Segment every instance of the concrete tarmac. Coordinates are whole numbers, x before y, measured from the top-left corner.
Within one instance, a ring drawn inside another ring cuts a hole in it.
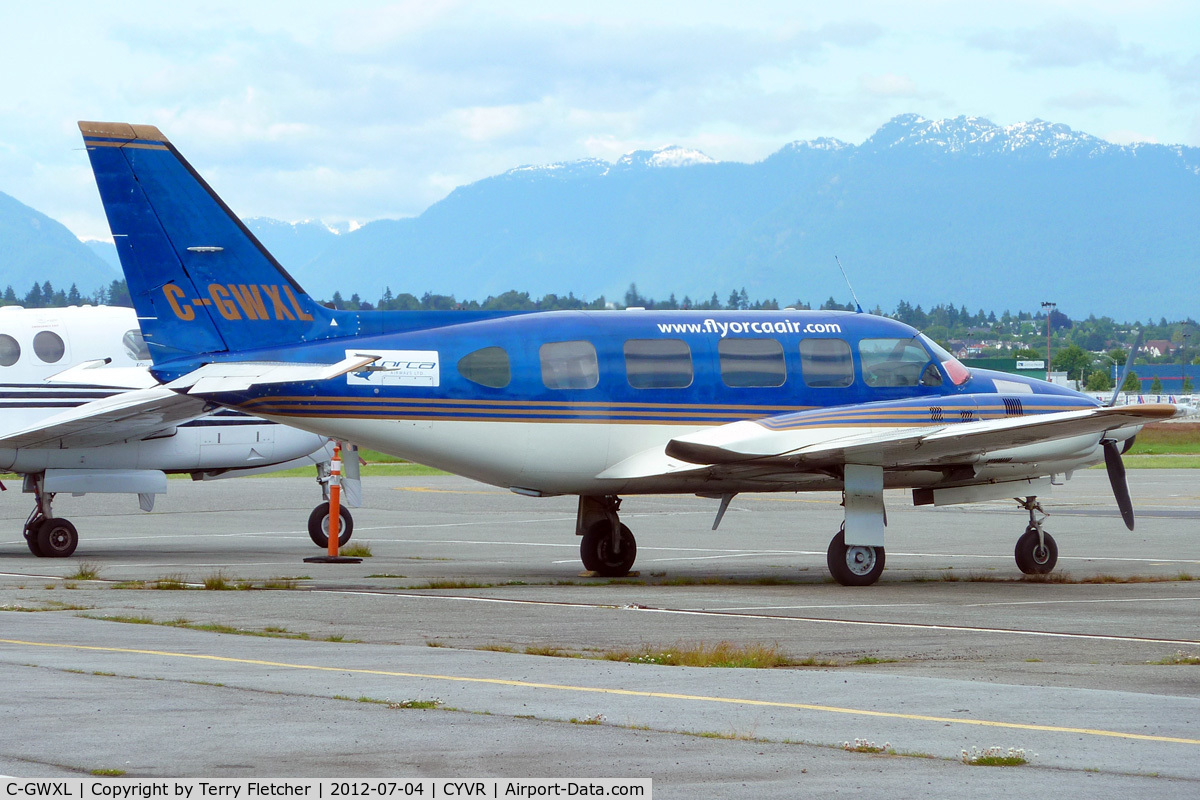
[[[134,497],[59,497],[55,513],[75,521],[82,539],[75,558],[58,561],[30,556],[19,534],[29,498],[12,491],[0,497],[0,617],[0,716],[8,733],[0,747],[0,773],[48,777],[116,767],[131,776],[652,777],[657,796],[792,797],[808,793],[925,796],[972,791],[1021,797],[1068,789],[1096,796],[1179,797],[1200,791],[1200,595],[1200,519],[1200,489],[1193,471],[1130,471],[1138,531],[1124,531],[1102,471],[1083,471],[1045,502],[1061,555],[1055,581],[1022,580],[1011,553],[1027,517],[1011,503],[914,510],[905,493],[889,493],[887,571],[877,586],[851,590],[828,581],[824,550],[841,517],[836,495],[741,495],[716,533],[709,531],[716,501],[664,496],[626,498],[621,517],[639,537],[638,575],[618,582],[580,576],[573,498],[529,499],[453,477],[367,479],[353,539],[373,553],[359,565],[305,564],[316,551],[303,527],[319,492],[309,479],[256,478],[209,484],[174,481],[153,514],[138,513]],[[724,641],[773,646],[804,666],[769,670],[685,668],[602,660],[612,650],[668,651],[681,645]],[[1030,764],[1009,768],[964,766],[961,751],[992,746],[1024,748]],[[256,587],[229,591],[145,588],[206,583]],[[846,752],[860,738],[895,754]]]

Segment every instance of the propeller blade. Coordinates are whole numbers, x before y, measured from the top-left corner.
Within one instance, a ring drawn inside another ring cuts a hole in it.
[[[1104,450],[1106,468],[1117,504],[1120,510],[1122,518],[1128,530],[1134,531],[1134,514],[1127,484],[1126,473],[1117,442],[1111,439],[1105,439],[1102,443]]]

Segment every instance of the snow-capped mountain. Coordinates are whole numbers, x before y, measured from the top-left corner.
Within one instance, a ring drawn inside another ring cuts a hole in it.
[[[1109,313],[1124,318],[1192,313],[1185,298],[1200,296],[1200,227],[1194,224],[1200,204],[1200,149],[1152,144],[1117,145],[1042,119],[1005,126],[977,117],[934,120],[910,113],[888,121],[859,146],[827,137],[790,143],[756,164],[717,161],[681,146],[630,153],[614,162],[591,159],[520,168],[459,188],[415,219],[378,221],[332,239],[326,251],[295,276],[323,297],[335,290],[375,298],[389,285],[393,291],[430,292],[480,299],[509,290],[617,297],[634,281],[645,296],[708,296],[744,286],[751,296],[817,302],[846,292],[832,255],[840,254],[866,304],[890,308],[898,301],[965,304],[972,308],[1033,308],[1048,296],[1073,313]],[[1158,276],[1172,275],[1172,291],[1160,289]],[[1129,279],[1144,265],[1151,268],[1141,280]]]

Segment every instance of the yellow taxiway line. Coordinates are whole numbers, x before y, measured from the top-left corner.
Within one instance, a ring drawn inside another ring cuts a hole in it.
[[[462,683],[484,684],[555,691],[667,699],[698,702],[802,710],[828,713],[1009,729],[1082,735],[1144,741],[1200,745],[1200,739],[1140,734],[1119,731],[962,718],[955,718],[768,700],[658,692],[613,688],[546,683],[496,678],[488,678],[313,665],[180,652],[1,639],[0,643],[24,646],[145,655],[301,670],[387,676]]]

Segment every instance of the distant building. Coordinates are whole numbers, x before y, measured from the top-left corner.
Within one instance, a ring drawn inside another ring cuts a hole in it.
[[[1172,355],[1178,350],[1178,346],[1168,340],[1149,340],[1143,346],[1143,350],[1149,355],[1156,357],[1160,357],[1166,355]]]

